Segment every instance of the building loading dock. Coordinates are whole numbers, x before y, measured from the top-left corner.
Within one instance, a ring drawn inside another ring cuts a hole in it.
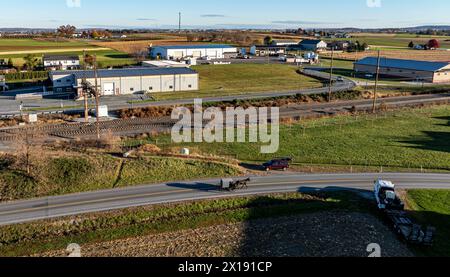
[[[188,91],[194,91],[199,89],[199,76],[197,72],[188,68],[132,68],[128,69],[98,70],[97,82],[102,96],[113,95],[125,95],[149,92],[165,92]],[[79,96],[82,96],[82,82],[84,77],[93,87],[95,84],[95,74],[93,70],[89,70],[81,71],[55,71],[50,73],[50,78],[53,84],[53,89],[54,93],[75,93]]]
[[[396,59],[380,58],[380,75],[390,77],[395,77],[400,78],[405,81],[416,81],[434,83],[450,83],[450,63],[444,62],[434,62],[411,60]],[[378,57],[368,57],[359,61],[354,64],[355,73],[376,74],[377,71]]]

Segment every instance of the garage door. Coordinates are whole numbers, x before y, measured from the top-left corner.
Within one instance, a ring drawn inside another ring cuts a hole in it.
[[[106,95],[114,95],[114,83],[105,83],[103,89],[103,94]]]
[[[193,57],[198,58],[202,57],[201,56],[201,51],[193,51]]]
[[[183,56],[183,51],[175,51],[174,53],[174,57],[177,58],[182,58]]]

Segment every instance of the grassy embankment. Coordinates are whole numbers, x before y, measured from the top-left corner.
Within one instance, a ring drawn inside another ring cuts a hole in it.
[[[149,184],[167,181],[178,181],[211,177],[234,176],[240,174],[239,170],[232,165],[210,161],[204,161],[189,159],[154,157],[146,155],[131,159],[124,160],[107,154],[82,154],[66,153],[62,156],[41,158],[37,157],[32,157],[31,169],[29,174],[25,169],[15,166],[6,158],[0,159],[0,201],[5,201],[46,196],[116,188],[142,184]]]

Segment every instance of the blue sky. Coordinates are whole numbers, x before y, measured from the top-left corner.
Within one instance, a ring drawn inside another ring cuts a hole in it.
[[[11,1],[0,0],[1,8],[0,27],[54,27],[64,24],[73,24],[79,28],[112,27],[120,28],[133,27],[163,28],[176,26],[178,21],[178,12],[183,12],[183,27],[188,28],[200,27],[227,28],[239,27],[286,28],[364,27],[370,28],[379,27],[402,27],[422,25],[450,25],[450,1],[446,0],[337,0],[283,0],[279,1],[253,0],[167,0],[163,1],[149,0],[18,0]],[[66,1],[81,2],[81,7],[70,7]]]

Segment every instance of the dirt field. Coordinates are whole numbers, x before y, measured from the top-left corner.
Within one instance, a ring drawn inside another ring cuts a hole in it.
[[[383,50],[381,53],[382,57],[402,59],[411,59],[427,61],[439,61],[450,62],[450,51],[440,50],[431,51],[419,50]],[[346,59],[351,60],[360,59],[371,56],[377,56],[377,51],[365,51],[367,52],[351,53],[335,53],[335,58],[340,59]],[[328,54],[323,56],[330,56]]]
[[[125,41],[101,42],[94,42],[91,44],[102,47],[114,49],[122,52],[131,53],[138,51],[146,50],[151,45],[156,46],[175,45],[194,44],[196,43],[188,42],[185,37],[173,37],[173,38],[161,40],[147,40]],[[203,42],[199,44],[204,44]]]
[[[381,247],[383,256],[412,256],[412,254],[404,244],[398,241],[394,233],[377,219],[368,214],[336,212],[323,212],[325,213],[307,214],[282,218],[260,220],[244,223],[223,225],[199,229],[134,238],[82,246],[82,255],[106,257],[118,256],[133,257],[155,257],[159,256],[170,257],[220,257],[225,256],[230,257],[324,257],[337,256],[366,257],[370,254],[365,250],[370,243],[378,243]],[[48,253],[42,256],[65,256],[64,250]]]

